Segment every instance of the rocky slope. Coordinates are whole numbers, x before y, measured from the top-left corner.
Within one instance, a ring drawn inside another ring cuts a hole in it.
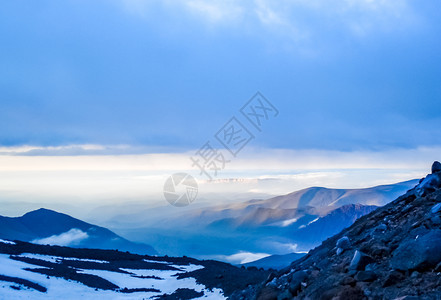
[[[441,299],[441,163],[435,162],[432,167],[432,174],[421,180],[418,185],[394,201],[357,220],[353,225],[327,240],[304,256],[276,274],[271,274],[265,282],[233,295],[232,299],[366,299]]]

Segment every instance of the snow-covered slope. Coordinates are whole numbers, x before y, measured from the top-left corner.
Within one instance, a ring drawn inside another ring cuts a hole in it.
[[[181,299],[225,299],[225,294],[232,292],[249,281],[257,282],[258,278],[262,279],[268,274],[259,271],[242,269],[223,263],[212,261],[199,261],[189,258],[175,258],[137,255],[124,252],[105,250],[77,249],[64,247],[36,245],[17,241],[0,240],[0,299],[158,299],[166,298]],[[236,276],[241,278],[232,278]]]

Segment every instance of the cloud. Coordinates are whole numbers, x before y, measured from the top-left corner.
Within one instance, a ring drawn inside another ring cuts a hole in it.
[[[246,1],[242,0],[233,1],[229,0],[222,1],[218,0],[209,1],[201,0],[175,0],[171,1],[163,1],[162,5],[171,10],[185,8],[180,12],[186,12],[196,17],[211,24],[218,24],[236,22],[238,27],[247,29],[249,25],[260,25],[266,28],[286,35],[296,39],[317,35],[318,33],[327,31],[332,23],[332,28],[341,27],[356,36],[362,36],[379,31],[401,29],[404,24],[415,21],[415,14],[407,0],[306,0],[283,0],[279,1],[263,0]],[[137,13],[153,9],[151,3],[159,3],[155,1],[129,0],[122,0],[128,11]]]
[[[0,171],[110,171],[121,170],[144,171],[165,171],[174,170],[187,171],[193,169],[190,156],[194,156],[198,149],[182,152],[174,152],[156,151],[152,148],[125,145],[121,146],[97,145],[74,145],[70,146],[45,147],[39,146],[0,147]],[[228,170],[240,171],[249,170],[316,170],[355,169],[422,169],[430,162],[439,158],[441,147],[392,148],[379,151],[369,150],[348,151],[312,149],[289,149],[255,148],[250,146],[245,149],[227,165]],[[216,150],[224,153],[228,160],[232,158],[225,149],[220,148]],[[310,173],[306,176],[320,176],[322,175]],[[260,176],[265,176],[261,172]]]
[[[233,1],[229,0],[217,1],[191,0],[187,0],[182,2],[188,10],[194,13],[212,23],[229,21],[234,20],[240,18],[243,14],[243,6],[239,5],[239,1]]]
[[[240,252],[232,255],[227,256],[223,255],[216,256],[216,259],[223,260],[221,261],[226,261],[232,264],[243,264],[258,260],[269,256],[269,254],[265,253],[258,253],[244,252]]]
[[[7,147],[0,147],[0,155],[72,155],[81,154],[94,153],[108,149],[108,147],[101,145],[87,144],[82,145],[77,145],[55,146],[37,146],[27,145]],[[116,145],[114,148],[118,148]]]
[[[59,235],[54,235],[46,238],[33,240],[32,243],[46,245],[72,246],[78,245],[89,237],[87,233],[75,228]]]

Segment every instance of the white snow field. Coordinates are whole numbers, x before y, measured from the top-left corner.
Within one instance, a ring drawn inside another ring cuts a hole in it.
[[[182,273],[199,269],[205,267],[194,265],[185,265],[187,266],[168,264],[171,266],[178,268],[179,271],[162,270],[132,269],[120,269],[130,273],[130,274],[101,270],[77,269],[77,273],[96,275],[107,280],[123,289],[125,288],[132,289],[140,288],[147,289],[156,289],[161,292],[143,292],[123,293],[119,291],[109,290],[102,290],[88,287],[78,282],[45,275],[25,270],[25,268],[42,268],[42,267],[11,259],[9,255],[5,254],[0,254],[0,275],[24,279],[40,285],[47,288],[47,292],[41,292],[16,283],[4,281],[0,281],[0,300],[19,299],[30,299],[34,300],[45,299],[61,299],[65,300],[90,299],[153,299],[157,296],[165,294],[171,294],[180,288],[185,288],[204,293],[202,297],[195,299],[225,299],[221,290],[217,289],[210,290],[201,284],[197,284],[194,278],[177,279],[176,274]],[[50,262],[60,262],[60,260],[71,259],[52,256],[33,254],[24,254],[19,256],[43,260]],[[101,261],[73,258],[72,260],[105,263],[105,261]],[[148,278],[143,278],[142,276],[151,276]],[[156,278],[149,278],[154,275]]]

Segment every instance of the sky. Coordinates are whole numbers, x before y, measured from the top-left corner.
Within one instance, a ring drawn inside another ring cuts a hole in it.
[[[249,127],[239,110],[258,91],[278,110],[278,115],[264,123],[261,132],[250,126],[254,138],[239,157],[234,157],[223,177],[249,177],[291,175],[307,170],[314,173],[340,169],[363,170],[388,169],[378,173],[376,181],[369,175],[357,177],[357,182],[346,174],[340,181],[320,181],[322,185],[358,186],[422,176],[439,153],[441,130],[441,13],[436,0],[290,0],[211,1],[193,0],[17,1],[4,2],[0,11],[0,137],[0,176],[16,180],[0,187],[0,192],[23,196],[35,178],[19,172],[40,172],[39,178],[54,168],[58,169],[47,182],[64,174],[69,182],[82,179],[91,168],[98,172],[148,172],[132,176],[160,176],[159,183],[167,172],[191,169],[187,159],[211,139],[234,116]],[[72,165],[83,166],[81,177],[70,173]],[[316,183],[308,181],[298,185],[286,185],[283,191]],[[49,197],[36,191],[25,197]],[[80,190],[93,190],[89,183],[80,185]],[[288,164],[271,163],[275,156]],[[305,159],[322,164],[304,165]],[[113,182],[98,176],[96,182]],[[332,159],[339,156],[340,168]],[[68,191],[79,191],[78,185]]]

